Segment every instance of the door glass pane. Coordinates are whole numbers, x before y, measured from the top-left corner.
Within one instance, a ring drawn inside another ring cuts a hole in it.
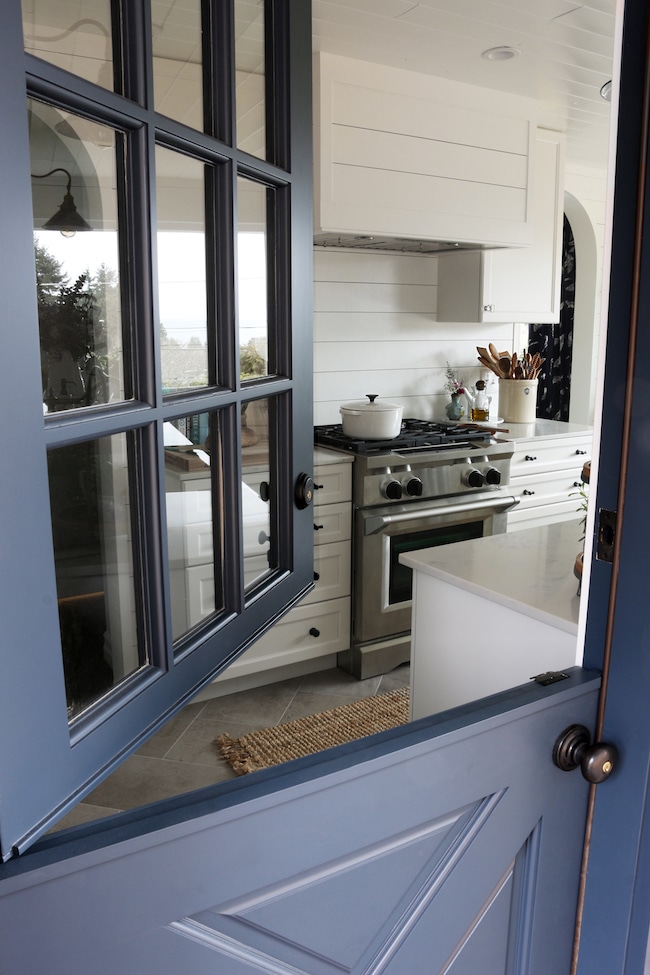
[[[219,543],[215,560],[214,536],[222,537],[221,527],[215,522],[213,495],[212,465],[219,462],[219,431],[217,414],[201,413],[182,417],[164,424],[166,506],[170,572],[172,635],[175,640],[223,607],[221,554],[223,546]],[[217,505],[217,518],[222,505]]]
[[[153,51],[154,97],[156,111],[194,128],[202,131],[204,126],[203,101],[201,0],[184,0],[178,3],[171,3],[167,0],[152,0],[151,7]]]
[[[125,384],[119,267],[116,153],[124,143],[120,132],[31,99],[28,104],[38,310],[41,354],[43,399],[46,413],[73,409],[127,399]]]
[[[130,495],[130,476],[126,434],[122,434],[53,449],[47,454],[61,638],[69,719],[73,718],[122,680],[147,662],[146,655],[138,640]]]
[[[268,291],[269,283],[267,249],[267,195],[270,191],[267,187],[241,177],[238,180],[238,233],[237,242],[238,264],[238,318],[240,353],[240,373],[242,381],[251,380],[268,374]]]
[[[157,234],[159,321],[161,344],[163,390],[169,393],[208,385],[207,313],[204,164],[166,148],[156,147]]]
[[[237,147],[260,158],[266,158],[266,152],[265,43],[265,0],[235,0],[235,38]]]
[[[113,64],[111,18],[111,0],[94,0],[91,5],[79,3],[65,3],[60,0],[22,0],[22,11],[25,51],[109,90],[113,90]]]
[[[271,518],[271,468],[269,444],[269,400],[264,398],[243,403],[241,416],[242,460],[242,501],[244,544],[244,580],[247,590],[268,574],[271,569],[277,567],[276,547],[272,539]]]

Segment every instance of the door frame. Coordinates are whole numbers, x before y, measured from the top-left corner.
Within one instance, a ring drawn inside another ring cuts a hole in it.
[[[650,256],[643,229],[650,227],[648,204],[648,121],[650,109],[650,62],[648,56],[650,8],[644,0],[617,0],[618,27],[612,103],[613,138],[604,261],[602,321],[608,321],[605,342],[600,345],[601,395],[596,412],[595,502],[591,502],[589,586],[586,628],[584,666],[601,669],[606,690],[600,706],[597,735],[617,746],[620,758],[610,783],[592,790],[593,820],[586,826],[589,855],[584,874],[584,910],[580,925],[577,973],[584,975],[599,971],[636,975],[644,969],[650,923],[650,784],[650,674],[643,660],[644,609],[648,599],[644,588],[645,540],[643,529],[646,503],[643,487],[650,472],[647,456],[647,384],[643,375],[650,356]],[[612,564],[598,558],[599,511],[616,511],[617,525]]]

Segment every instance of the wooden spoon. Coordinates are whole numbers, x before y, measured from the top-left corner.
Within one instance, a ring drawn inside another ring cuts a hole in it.
[[[479,356],[478,360],[481,364],[489,369],[496,375],[500,378],[504,378],[498,364],[493,363],[491,359],[488,359],[483,356]]]
[[[511,361],[509,353],[502,353],[499,358],[499,365],[501,373],[501,378],[509,378],[510,374]]]

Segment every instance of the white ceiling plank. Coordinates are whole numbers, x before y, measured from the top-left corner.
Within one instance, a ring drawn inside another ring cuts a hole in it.
[[[599,95],[600,88],[612,75],[615,0],[591,0],[585,3],[568,0],[401,0],[313,0],[313,47],[317,50],[400,68],[536,98],[540,104],[541,124],[567,131],[567,159],[575,163],[606,167],[609,133],[609,106]],[[504,62],[487,61],[480,57],[482,50],[507,44],[521,51],[520,57]]]

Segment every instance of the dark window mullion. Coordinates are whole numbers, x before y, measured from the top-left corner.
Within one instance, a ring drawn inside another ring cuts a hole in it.
[[[212,241],[216,258],[212,280],[216,292],[214,296],[217,353],[216,382],[223,388],[235,390],[239,389],[239,366],[236,319],[236,285],[237,251],[236,196],[237,174],[232,163],[228,162],[213,169],[213,187],[212,208],[209,215],[215,232]]]
[[[279,371],[278,345],[276,340],[278,312],[277,303],[277,278],[278,268],[276,256],[278,239],[277,230],[277,190],[269,187],[266,192],[266,255],[267,277],[266,283],[267,299],[267,331],[268,375],[277,375]]]
[[[277,359],[277,370],[279,375],[293,379],[292,352],[293,341],[292,332],[292,286],[291,263],[291,222],[292,188],[290,184],[276,190],[275,199],[275,215],[274,229],[276,245],[275,254],[276,270],[275,287],[276,285],[273,340]]]
[[[171,665],[171,641],[168,637],[168,623],[165,613],[165,601],[163,596],[166,581],[163,567],[166,563],[162,531],[160,484],[158,477],[156,426],[152,424],[135,433],[134,438],[130,440],[129,463],[132,473],[130,481],[131,523],[134,571],[136,582],[135,588],[137,629],[149,665],[167,671]]]
[[[222,385],[233,390],[236,398],[232,406],[222,412],[221,424],[223,467],[221,494],[224,510],[230,514],[224,518],[224,557],[226,566],[238,566],[237,573],[226,571],[224,582],[224,603],[226,611],[241,612],[244,605],[244,583],[242,517],[242,487],[241,420],[242,403],[245,399],[241,391],[237,311],[238,306],[237,197],[237,168],[230,163],[219,168],[216,184],[218,188],[217,209],[221,206],[221,212],[215,212],[222,286],[217,296],[218,310],[218,377]]]
[[[152,39],[149,0],[113,0],[112,6],[114,47],[117,51],[114,55],[116,77],[120,79],[122,93],[128,98],[148,110],[153,110],[153,84]]]
[[[202,5],[203,37],[203,91],[205,132],[226,145],[233,147],[235,134],[235,57],[233,0],[223,0],[219,3],[215,3],[211,0],[203,0]]]
[[[207,341],[208,367],[208,385],[213,387],[218,385],[220,372],[218,361],[221,345],[221,336],[219,332],[219,295],[223,290],[220,258],[221,254],[220,242],[218,236],[218,216],[220,208],[218,171],[214,167],[206,164],[204,185],[205,189],[205,237]]]
[[[123,301],[125,340],[130,335],[135,400],[151,407],[150,422],[134,433],[130,458],[133,469],[130,487],[131,494],[134,559],[137,572],[136,596],[139,632],[152,666],[168,671],[173,662],[169,607],[168,555],[166,534],[164,469],[162,395],[158,299],[156,230],[157,212],[155,173],[156,116],[154,108],[154,91],[150,3],[146,0],[125,3],[119,0],[113,4],[114,16],[119,5],[119,35],[121,39],[120,68],[124,96],[139,105],[143,124],[130,138],[122,175],[120,226],[122,230],[120,244],[121,272],[128,284]]]
[[[275,465],[277,484],[277,507],[275,513],[272,508],[272,526],[277,539],[276,557],[278,566],[282,569],[294,569],[293,560],[294,542],[293,538],[294,478],[293,473],[294,467],[291,435],[293,423],[292,416],[292,392],[289,391],[274,398],[275,407],[271,412],[274,421],[271,427],[270,456]]]
[[[234,404],[220,414],[223,460],[223,468],[219,490],[212,495],[216,502],[218,496],[223,506],[220,517],[223,521],[224,567],[224,609],[226,614],[230,612],[238,614],[242,611],[244,602],[244,583],[242,501],[241,421],[241,408],[239,404]],[[213,472],[213,491],[215,491],[214,480],[217,472]],[[234,567],[238,568],[237,572],[232,571]],[[217,517],[215,513],[215,525]]]
[[[286,0],[266,0],[265,9],[266,119],[267,149],[267,158],[276,165],[288,171],[290,169],[289,136],[288,124],[289,120],[288,27],[288,12]]]

